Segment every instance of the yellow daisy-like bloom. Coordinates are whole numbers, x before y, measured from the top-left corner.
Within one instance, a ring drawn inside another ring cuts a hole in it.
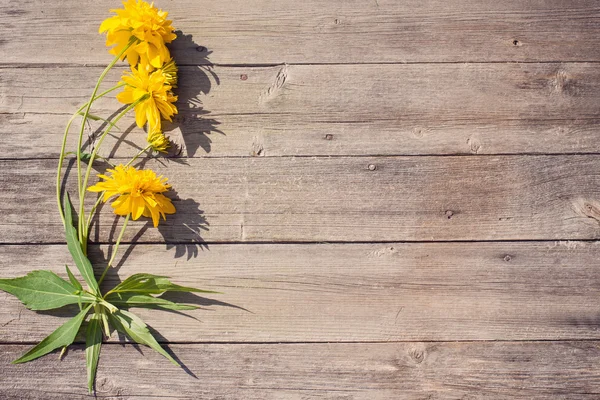
[[[167,84],[175,88],[177,87],[178,78],[177,73],[178,73],[178,69],[173,59],[168,60],[160,69],[162,73],[165,77]]]
[[[154,151],[166,153],[168,148],[170,147],[170,141],[163,133],[160,129],[150,128],[148,134],[147,140],[149,144]]]
[[[104,192],[103,201],[105,202],[114,196],[118,196],[111,205],[117,215],[126,216],[130,213],[133,220],[137,220],[142,216],[152,218],[153,224],[157,227],[161,216],[166,220],[165,214],[174,214],[176,210],[170,199],[162,194],[170,189],[170,185],[166,184],[167,179],[161,176],[157,176],[153,170],[138,170],[131,166],[118,165],[113,169],[106,170],[112,175],[98,175],[104,180],[88,188],[92,192]]]
[[[178,72],[178,68],[172,58],[164,64],[161,68],[158,68],[161,72],[165,78],[165,82],[173,88],[177,87],[178,78],[177,74]],[[146,69],[149,74],[156,70],[156,68],[150,64],[146,62],[142,62]]]
[[[142,63],[137,67],[131,67],[131,73],[122,76],[122,80],[126,85],[123,91],[116,96],[119,101],[125,104],[131,104],[148,94],[148,99],[142,101],[134,107],[136,118],[136,122],[139,127],[143,127],[147,121],[150,127],[154,129],[160,126],[160,120],[161,116],[168,121],[172,121],[172,116],[178,112],[176,107],[173,103],[177,101],[177,97],[171,91],[172,86],[167,83],[167,79],[160,69],[150,72],[146,64]]]
[[[167,20],[168,13],[163,11],[144,1],[138,0],[129,0],[123,3],[125,9],[116,9],[110,10],[118,15],[106,19],[100,26],[99,33],[107,32],[106,46],[114,46],[109,52],[117,56],[128,44],[133,36],[137,40],[125,53],[123,58],[127,57],[131,66],[136,66],[140,58],[147,61],[156,68],[160,68],[171,56],[165,44],[173,41],[177,37],[171,25],[172,21]]]

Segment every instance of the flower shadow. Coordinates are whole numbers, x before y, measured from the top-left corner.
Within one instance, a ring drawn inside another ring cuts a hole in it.
[[[163,122],[163,131],[168,134],[175,145],[170,154],[175,156],[182,155],[184,147],[186,156],[191,157],[195,156],[200,147],[207,153],[211,153],[212,143],[210,136],[213,133],[226,134],[217,127],[221,123],[213,118],[209,118],[210,112],[202,107],[202,102],[197,96],[206,95],[211,91],[213,84],[219,85],[220,81],[208,57],[212,53],[205,47],[199,45],[193,41],[192,35],[185,35],[180,31],[176,31],[178,36],[171,46],[172,53],[176,64],[185,52],[186,60],[192,59],[194,66],[184,65],[179,67],[178,77],[180,82],[186,82],[175,89],[178,99],[176,105],[180,113],[175,116],[172,123]],[[180,132],[180,136],[177,135],[177,127]]]
[[[158,231],[162,236],[168,250],[175,249],[175,258],[180,258],[185,256],[187,260],[198,257],[199,250],[208,249],[208,245],[202,237],[202,233],[209,231],[209,224],[199,203],[192,199],[179,199],[176,191],[171,190],[168,194],[177,210],[175,214],[167,216],[167,221],[162,221],[158,226]]]

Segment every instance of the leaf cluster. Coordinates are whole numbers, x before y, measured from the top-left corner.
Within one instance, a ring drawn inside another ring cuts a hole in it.
[[[33,271],[25,276],[11,279],[0,279],[0,289],[17,297],[30,310],[49,310],[75,304],[79,306],[79,313],[59,327],[39,343],[13,362],[14,364],[27,362],[45,355],[59,348],[65,348],[73,343],[80,333],[85,337],[85,350],[89,392],[93,390],[94,382],[104,333],[109,338],[113,329],[127,336],[133,341],[150,347],[179,367],[178,362],[161,347],[142,320],[127,309],[134,307],[169,310],[189,310],[199,308],[196,306],[177,303],[158,297],[166,292],[188,292],[217,293],[175,284],[169,281],[168,277],[142,273],[132,275],[106,293],[102,295],[90,261],[84,253],[73,224],[72,206],[67,195],[64,204],[65,230],[68,249],[79,272],[88,288],[83,287],[67,265],[66,270],[69,281],[63,279],[53,272],[44,270]],[[89,315],[89,323],[84,323]]]

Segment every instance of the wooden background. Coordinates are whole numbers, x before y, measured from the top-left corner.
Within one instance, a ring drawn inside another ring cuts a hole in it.
[[[96,396],[108,399],[488,399],[600,399],[600,242],[600,11],[597,0],[255,0],[243,1],[161,0],[156,5],[168,10],[181,35],[173,44],[173,53],[180,66],[180,115],[167,130],[182,150],[179,157],[146,162],[169,177],[176,191],[178,213],[156,230],[144,220],[131,225],[120,253],[126,258],[107,281],[107,288],[122,276],[141,271],[170,275],[179,283],[225,292],[211,297],[170,297],[202,305],[203,309],[183,314],[138,311],[187,369],[178,369],[150,350],[121,343],[114,337],[102,348]],[[11,277],[44,267],[62,275],[69,260],[54,200],[54,174],[63,126],[76,106],[86,101],[103,66],[111,59],[96,28],[118,1],[0,0],[0,277]],[[0,399],[87,399],[84,353],[78,344],[61,363],[55,354],[18,367],[8,363],[60,324],[69,312],[29,312],[13,297],[0,292]],[[116,234],[115,216],[105,207],[94,225],[92,255],[100,271]],[[111,138],[104,155],[127,160],[145,140],[137,127]],[[95,112],[106,117],[119,106],[115,99],[100,100]],[[114,83],[126,66],[120,65],[108,78]]]

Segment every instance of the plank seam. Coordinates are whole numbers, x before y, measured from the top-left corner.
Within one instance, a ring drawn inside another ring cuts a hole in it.
[[[600,238],[580,239],[558,238],[542,239],[481,239],[467,240],[463,239],[453,240],[398,240],[352,241],[245,241],[211,241],[193,242],[189,241],[173,242],[148,241],[132,242],[121,241],[121,245],[213,245],[217,246],[222,245],[315,245],[338,244],[354,244],[358,245],[365,244],[441,244],[468,243],[549,243],[562,242],[585,243],[600,243]],[[5,246],[61,246],[66,245],[66,242],[0,242],[0,247]],[[94,246],[99,245],[110,245],[114,242],[90,242],[89,244]]]
[[[416,343],[429,343],[433,344],[454,343],[464,344],[471,343],[553,343],[576,342],[600,342],[600,338],[578,338],[576,339],[562,338],[560,339],[469,339],[447,340],[400,340],[378,341],[333,341],[329,340],[325,341],[274,341],[270,342],[260,341],[208,341],[204,342],[200,341],[166,341],[156,340],[163,345],[300,345],[323,344],[393,344]],[[9,346],[36,345],[40,341],[25,341],[21,342],[15,341],[0,341],[0,346]],[[103,345],[116,345],[120,346],[127,345],[135,345],[134,342],[112,342],[102,341]],[[72,344],[79,345],[85,345],[84,341],[77,341]]]
[[[521,61],[515,60],[472,61],[464,60],[466,61],[408,61],[354,62],[336,62],[308,63],[289,62],[267,63],[186,63],[177,64],[180,67],[198,67],[205,66],[235,68],[268,68],[277,67],[285,65],[290,66],[335,66],[339,65],[343,66],[362,65],[438,65],[489,64],[561,64],[568,63],[579,64],[588,63],[593,64],[600,63],[600,60],[536,60],[532,61],[526,60]],[[19,68],[104,68],[107,64],[86,64],[58,63],[0,63],[0,69]]]
[[[421,157],[436,158],[467,157],[471,158],[484,157],[535,157],[546,156],[550,157],[569,156],[600,156],[600,152],[538,152],[490,153],[477,153],[465,152],[463,153],[448,153],[444,154],[428,153],[418,154],[410,153],[404,154],[400,153],[396,154],[341,154],[325,155],[321,154],[293,155],[259,156],[244,155],[234,156],[212,156],[208,155],[193,157],[164,157],[164,159],[182,160],[193,159],[209,159],[213,160],[226,159],[273,159],[306,158],[321,159],[344,158],[394,158],[398,157],[415,158]],[[12,157],[0,157],[0,161],[35,161],[54,160],[58,161],[58,157],[30,157],[26,158]],[[112,157],[107,160],[129,160],[131,157]]]

